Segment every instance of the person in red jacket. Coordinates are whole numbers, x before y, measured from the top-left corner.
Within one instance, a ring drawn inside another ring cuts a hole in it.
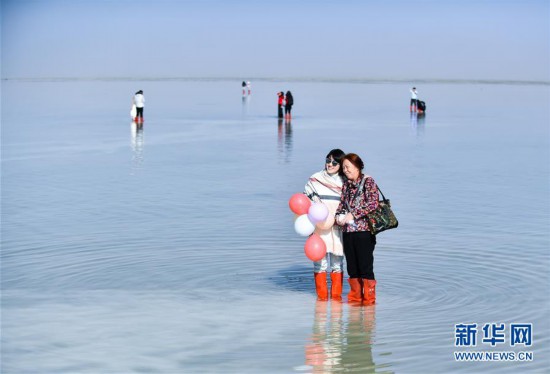
[[[278,118],[282,119],[283,117],[283,109],[285,105],[285,101],[284,94],[283,92],[279,92],[277,93],[278,97]]]

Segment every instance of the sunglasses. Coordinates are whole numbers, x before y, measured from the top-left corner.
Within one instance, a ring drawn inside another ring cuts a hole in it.
[[[336,166],[340,163],[338,161],[332,160],[332,162],[330,158],[328,158],[325,160],[326,164],[332,164],[332,166]]]

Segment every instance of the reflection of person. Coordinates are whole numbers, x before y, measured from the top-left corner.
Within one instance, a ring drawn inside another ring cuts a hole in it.
[[[279,92],[277,93],[278,97],[278,118],[283,118],[284,97],[284,93],[283,92]]]
[[[365,373],[374,373],[376,368],[372,351],[373,341],[372,337],[375,326],[375,307],[365,307],[363,308],[349,308],[348,320],[345,331],[344,329],[345,343],[342,347],[341,356],[341,367],[346,371],[351,369],[358,372]]]
[[[410,107],[410,111],[412,112],[417,110],[418,94],[415,87],[414,87],[410,90],[411,96]],[[414,111],[413,109],[414,107]]]
[[[323,373],[332,372],[341,367],[341,359],[342,347],[344,343],[344,325],[342,313],[343,303],[328,303],[324,301],[317,301],[315,307],[315,312],[313,328],[313,332],[311,336],[310,343],[305,346],[305,361],[306,365],[311,366],[313,373]]]
[[[364,166],[363,162],[358,155],[351,153],[342,157],[342,168],[347,179],[342,188],[341,201],[337,209],[336,223],[343,226],[343,242],[350,287],[350,292],[348,296],[348,302],[370,305],[375,303],[376,296],[375,291],[376,282],[373,270],[374,259],[373,254],[377,238],[369,231],[367,214],[377,208],[379,195],[377,186],[373,178],[362,173]]]
[[[331,291],[331,298],[341,300],[343,276],[343,255],[342,234],[341,229],[338,225],[334,225],[334,216],[340,201],[341,190],[343,182],[341,172],[340,160],[345,155],[343,151],[339,149],[333,149],[327,154],[324,169],[312,175],[306,184],[304,192],[313,202],[320,202],[326,205],[329,211],[329,215],[326,221],[316,226],[315,233],[319,235],[326,245],[327,253],[325,257],[319,261],[314,262],[314,276],[317,295],[319,300],[326,300],[328,297],[327,280],[327,273],[330,265]]]
[[[144,98],[143,91],[141,90],[134,95],[134,103],[136,107],[136,122],[143,122],[143,111],[145,99]]]
[[[348,317],[346,322],[342,303],[329,303],[322,301],[316,301],[313,329],[310,341],[305,347],[305,364],[311,367],[311,373],[350,372],[375,373],[375,365],[372,350],[373,343],[372,338],[375,325],[375,307],[357,308],[348,308]]]
[[[131,123],[131,144],[133,152],[132,163],[132,167],[133,171],[140,169],[143,162],[143,147],[144,143],[143,134],[143,125],[135,122]]]
[[[289,91],[287,91],[285,98],[285,118],[289,119],[290,121],[291,117],[291,112],[293,104],[293,97],[291,92]]]

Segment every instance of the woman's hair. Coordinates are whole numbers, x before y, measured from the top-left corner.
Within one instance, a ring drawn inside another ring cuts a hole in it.
[[[326,156],[326,158],[330,158],[331,157],[336,161],[340,163],[342,158],[346,155],[345,154],[341,149],[332,149]]]
[[[341,164],[343,164],[344,160],[348,160],[350,162],[361,171],[363,170],[364,166],[364,164],[362,160],[357,154],[353,153],[347,153],[341,160]]]
[[[286,96],[292,96],[291,92],[289,91],[287,91]]]

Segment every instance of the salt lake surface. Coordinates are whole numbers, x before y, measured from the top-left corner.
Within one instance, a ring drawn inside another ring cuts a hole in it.
[[[91,81],[45,81],[4,81],[2,89],[2,341],[1,372],[6,373],[100,373],[147,372],[172,373],[308,373],[312,372],[405,373],[495,373],[542,372],[550,368],[550,165],[550,86],[540,85],[423,83],[416,85],[429,110],[423,117],[409,115],[409,83],[252,81],[253,96],[243,101],[237,80]],[[354,308],[342,303],[315,301],[311,262],[303,255],[304,238],[296,235],[287,202],[292,193],[301,192],[308,176],[322,168],[325,154],[334,147],[362,155],[367,169],[391,201],[400,223],[399,229],[380,234],[375,255],[378,304],[374,307]],[[494,347],[481,341],[485,323],[533,323],[533,346],[511,346],[509,338]],[[454,351],[530,351],[535,357],[529,362],[456,362]],[[279,122],[276,117],[276,91],[291,90],[296,98],[292,123]],[[129,112],[132,93],[143,88],[146,97],[145,122],[142,132],[130,124]],[[455,347],[456,323],[478,323],[478,347]]]

